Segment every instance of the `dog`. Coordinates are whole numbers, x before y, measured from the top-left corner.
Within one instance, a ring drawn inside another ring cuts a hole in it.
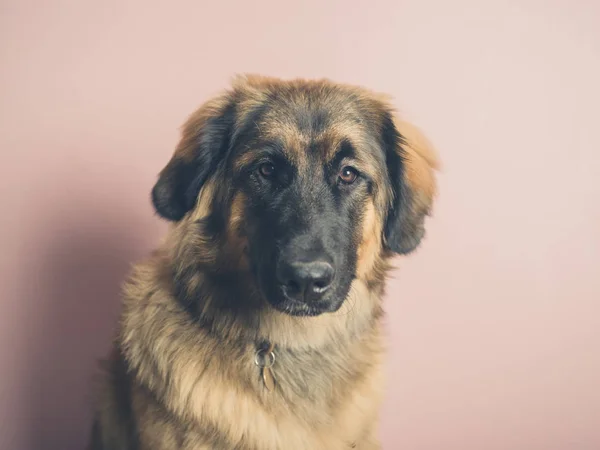
[[[437,154],[420,129],[398,118],[387,97],[363,88],[324,80],[282,79],[252,75],[237,76],[228,89],[204,104],[184,123],[180,143],[152,189],[151,199],[157,214],[172,224],[159,249],[134,268],[124,287],[122,316],[111,354],[106,362],[98,392],[90,448],[96,450],[306,450],[379,449],[378,412],[384,390],[384,342],[382,296],[394,256],[409,254],[420,245],[436,193]]]

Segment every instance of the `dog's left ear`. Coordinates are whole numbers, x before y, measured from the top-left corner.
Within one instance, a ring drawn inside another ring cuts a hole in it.
[[[386,113],[382,129],[382,140],[385,150],[388,174],[392,187],[392,193],[389,207],[384,227],[384,242],[387,249],[398,254],[408,254],[417,248],[425,233],[425,218],[430,214],[436,191],[436,183],[434,171],[438,169],[438,160],[434,149],[422,132],[410,123],[399,120],[390,113]]]

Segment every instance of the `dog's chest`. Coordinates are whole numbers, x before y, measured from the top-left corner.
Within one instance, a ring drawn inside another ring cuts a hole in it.
[[[255,364],[254,357],[240,365],[237,380],[211,373],[210,369],[188,389],[183,390],[189,406],[188,412],[195,416],[200,436],[206,427],[235,450],[340,450],[351,448],[375,420],[381,397],[381,356],[368,349],[341,349],[333,347],[324,351],[297,352],[275,349],[275,361],[271,367],[275,381],[274,389],[268,390],[263,380],[260,366]],[[193,438],[185,448],[194,449],[204,449],[197,443],[203,439]]]
[[[380,356],[371,346],[357,345],[356,348],[339,347],[333,346],[327,349],[307,351],[298,351],[274,349],[275,361],[269,368],[275,381],[274,388],[269,390],[270,383],[265,381],[260,366],[255,367],[255,379],[259,414],[264,420],[258,421],[254,420],[244,426],[248,434],[248,446],[239,449],[284,450],[350,449],[360,439],[366,428],[373,423],[380,402],[382,389]]]

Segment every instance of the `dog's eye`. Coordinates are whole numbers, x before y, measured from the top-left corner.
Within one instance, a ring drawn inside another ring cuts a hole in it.
[[[339,179],[342,183],[347,184],[351,184],[355,182],[357,178],[358,174],[357,170],[352,167],[348,166],[346,166],[340,171],[339,178]]]
[[[262,163],[258,168],[258,170],[261,176],[265,178],[272,178],[275,173],[275,166],[271,163]]]

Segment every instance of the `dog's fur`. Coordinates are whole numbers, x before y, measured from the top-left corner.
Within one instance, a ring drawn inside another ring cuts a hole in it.
[[[326,81],[282,80],[256,76],[236,77],[231,89],[203,105],[188,119],[173,157],[161,173],[151,196],[157,212],[173,224],[164,242],[148,260],[136,266],[124,290],[122,320],[100,392],[92,434],[92,450],[297,450],[378,449],[378,412],[383,390],[383,365],[382,299],[385,278],[393,255],[409,253],[419,245],[435,193],[436,158],[429,143],[416,128],[396,118],[387,99],[364,89]],[[294,308],[275,299],[270,262],[290,233],[319,233],[328,227],[334,232],[323,245],[333,246],[340,280],[322,310]],[[285,189],[260,181],[252,168],[266,142],[275,142],[290,171],[287,180],[298,182],[297,197],[279,197]],[[267,391],[254,358],[258,348],[274,344],[276,389]],[[338,184],[336,152],[345,146],[352,149],[340,157],[352,162],[362,178],[350,188]]]

